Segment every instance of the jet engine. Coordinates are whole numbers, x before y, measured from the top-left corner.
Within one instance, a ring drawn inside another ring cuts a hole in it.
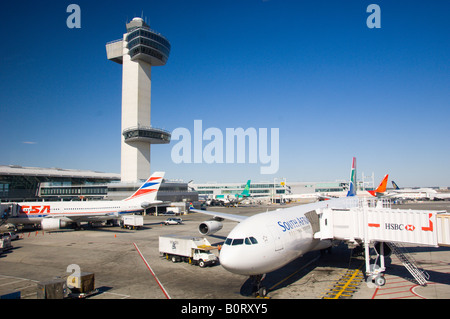
[[[223,224],[221,222],[213,220],[209,220],[211,221],[206,221],[201,223],[199,226],[199,232],[203,235],[211,235],[215,233],[223,228]]]
[[[58,218],[50,218],[48,219],[43,219],[41,222],[41,229],[45,231],[56,230],[60,229],[67,226],[67,223],[64,221]]]

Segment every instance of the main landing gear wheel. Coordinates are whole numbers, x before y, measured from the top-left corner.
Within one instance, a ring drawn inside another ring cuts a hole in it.
[[[264,274],[262,275],[257,275],[251,276],[252,282],[253,280],[252,285],[253,289],[252,290],[255,297],[259,296],[260,297],[266,297],[268,292],[268,289],[264,286],[262,285],[262,281],[264,280],[266,275]]]

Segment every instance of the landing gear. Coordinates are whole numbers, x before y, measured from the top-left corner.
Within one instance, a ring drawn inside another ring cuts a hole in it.
[[[385,277],[381,274],[379,275],[373,280],[376,285],[379,286],[384,286],[386,282],[386,281]]]
[[[267,296],[268,290],[265,286],[262,285],[262,281],[264,280],[266,275],[264,274],[262,275],[256,275],[250,276],[250,277],[252,281],[252,291],[254,296],[265,297]]]

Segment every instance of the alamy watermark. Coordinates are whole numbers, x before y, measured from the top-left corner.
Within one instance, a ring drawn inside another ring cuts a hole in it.
[[[261,174],[274,174],[278,172],[279,168],[279,128],[270,128],[270,145],[268,139],[268,128],[262,128],[257,129],[252,127],[246,129],[240,128],[226,128],[224,133],[220,128],[210,127],[203,131],[203,124],[202,120],[195,120],[193,134],[186,128],[176,128],[172,133],[172,140],[179,141],[172,147],[171,156],[173,162],[177,164],[185,163],[230,164],[238,163],[261,164],[260,171]]]
[[[67,27],[71,29],[77,28],[81,28],[81,7],[77,4],[71,4],[67,6],[66,12],[71,14],[67,17],[66,23]],[[366,23],[367,27],[371,29],[376,28],[381,28],[381,10],[379,5],[375,4],[371,4],[367,7],[366,12],[371,14],[366,18]]]
[[[71,13],[67,18],[66,23],[67,27],[71,29],[77,28],[81,28],[81,9],[79,5],[75,4],[69,4],[66,10],[67,13]]]
[[[368,13],[372,13],[367,17],[366,22],[367,27],[371,29],[376,28],[381,28],[381,9],[379,5],[375,4],[371,4],[367,7],[366,12]]]

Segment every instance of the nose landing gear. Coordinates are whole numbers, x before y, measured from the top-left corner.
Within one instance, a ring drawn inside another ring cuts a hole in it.
[[[250,278],[252,281],[252,291],[254,296],[257,297],[266,297],[268,292],[268,289],[264,286],[262,285],[262,281],[265,279],[266,275],[267,274],[262,274],[264,275],[256,275],[250,276]]]

